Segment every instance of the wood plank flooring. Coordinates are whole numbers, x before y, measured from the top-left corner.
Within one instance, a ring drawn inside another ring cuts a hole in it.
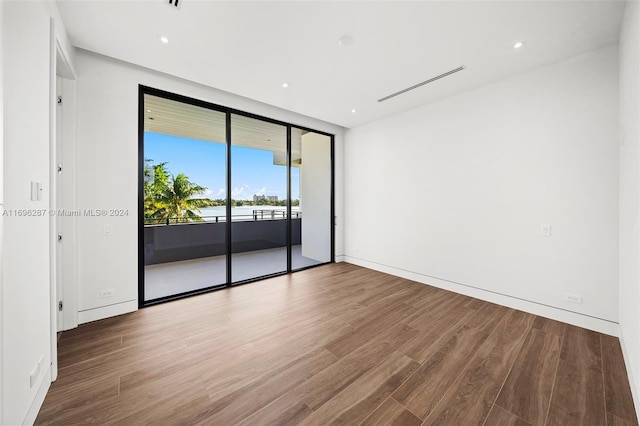
[[[618,339],[569,325],[348,264],[339,263],[144,309],[137,312],[84,325],[62,334],[59,343],[59,375],[46,398],[35,424],[96,424],[305,425],[347,424],[352,425],[638,425]]]

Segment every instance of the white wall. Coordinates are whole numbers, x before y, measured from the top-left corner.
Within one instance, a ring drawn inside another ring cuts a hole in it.
[[[78,222],[79,322],[85,322],[136,309],[138,281],[137,226],[138,168],[138,85],[140,84],[204,100],[330,133],[336,134],[337,153],[342,153],[342,128],[234,95],[84,51],[76,51],[76,69],[78,74],[77,201],[79,209],[128,209],[130,216],[117,218],[106,217],[81,217]],[[342,231],[340,227],[336,236],[337,254],[342,254]],[[100,289],[114,289],[112,298],[100,298]],[[111,225],[114,233],[110,236],[103,236],[103,225]],[[338,188],[336,199],[338,205],[337,210],[341,212],[342,190]],[[337,180],[341,183],[341,170],[337,168]]]
[[[620,269],[619,318],[621,333],[621,340],[627,363],[627,368],[635,399],[636,409],[640,419],[640,331],[640,233],[639,229],[640,225],[640,4],[636,2],[627,2],[620,40],[620,108],[619,187],[620,201],[619,215]]]
[[[4,212],[8,213],[18,209],[38,209],[48,212],[50,169],[49,164],[52,63],[51,56],[53,42],[51,35],[55,4],[42,2],[2,2],[3,108],[3,166]],[[51,336],[49,216],[45,214],[37,217],[3,216],[2,289],[2,416],[0,423],[9,425],[33,422],[50,382],[52,357]],[[30,181],[41,182],[43,190],[41,201],[30,201]],[[68,45],[62,24],[57,21],[58,35],[62,45]],[[37,364],[41,364],[36,382],[31,386],[29,378]]]
[[[0,26],[0,209],[3,209],[3,152],[4,130],[3,124],[4,112],[3,108],[4,100],[4,93],[3,88],[4,84],[3,45],[3,31]],[[0,353],[2,356],[0,359],[0,423],[4,417],[4,393],[3,389],[4,385],[3,365],[4,353],[3,345],[4,339],[4,325],[3,316],[0,312]],[[0,308],[4,306],[3,287],[2,249],[3,245],[3,224],[4,220],[0,217]],[[4,9],[4,4],[0,2],[0,23],[3,23]]]
[[[331,207],[329,202],[331,195],[331,184],[330,180],[331,168],[331,145],[329,136],[309,132],[301,136],[301,153],[302,163],[300,167],[300,182],[301,208],[303,216],[301,234],[302,256],[322,262],[330,262],[331,246],[331,240],[329,231],[331,224]]]
[[[617,45],[605,48],[350,130],[345,134],[345,164],[346,260],[533,312],[608,332],[617,331],[618,306],[618,203],[617,182],[618,88]],[[582,305],[562,300],[565,292],[582,295]],[[544,237],[539,233],[541,224],[551,224],[552,237]]]

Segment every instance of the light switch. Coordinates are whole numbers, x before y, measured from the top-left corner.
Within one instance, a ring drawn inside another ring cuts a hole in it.
[[[108,224],[103,226],[103,234],[106,236],[111,236],[113,233],[112,225]]]
[[[31,191],[31,195],[30,197],[31,201],[38,201],[38,192],[39,194],[38,186],[38,182],[32,181],[31,180],[31,185],[30,187]]]
[[[41,201],[42,199],[42,186],[41,182],[31,181],[31,188],[30,186],[31,194],[31,201]]]

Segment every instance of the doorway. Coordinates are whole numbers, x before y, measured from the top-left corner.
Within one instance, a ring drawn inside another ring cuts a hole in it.
[[[50,203],[49,207],[50,227],[50,270],[52,287],[51,296],[52,323],[55,329],[52,333],[52,340],[55,344],[55,333],[77,327],[78,323],[77,298],[78,289],[77,270],[77,246],[76,241],[78,216],[77,212],[76,157],[75,119],[76,115],[76,74],[60,44],[56,40],[54,71],[52,78],[51,109],[50,178]]]

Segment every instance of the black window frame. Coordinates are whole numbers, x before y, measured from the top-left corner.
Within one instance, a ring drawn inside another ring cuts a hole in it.
[[[140,84],[138,91],[138,220],[138,307],[141,308],[209,292],[264,280],[273,277],[285,275],[335,262],[335,135],[303,126],[216,104],[202,100],[147,86]],[[144,229],[144,95],[150,95],[219,112],[226,113],[226,217],[226,283],[222,284],[145,301]],[[231,246],[232,242],[231,199],[231,148],[232,144],[231,119],[232,114],[239,115],[286,127],[287,147],[286,159],[287,171],[287,219],[286,230],[287,252],[287,271],[261,276],[238,282],[232,282],[231,272],[232,264]],[[330,261],[300,268],[293,269],[291,255],[292,248],[291,195],[291,128],[294,128],[330,137],[330,175],[330,232],[331,246]]]

